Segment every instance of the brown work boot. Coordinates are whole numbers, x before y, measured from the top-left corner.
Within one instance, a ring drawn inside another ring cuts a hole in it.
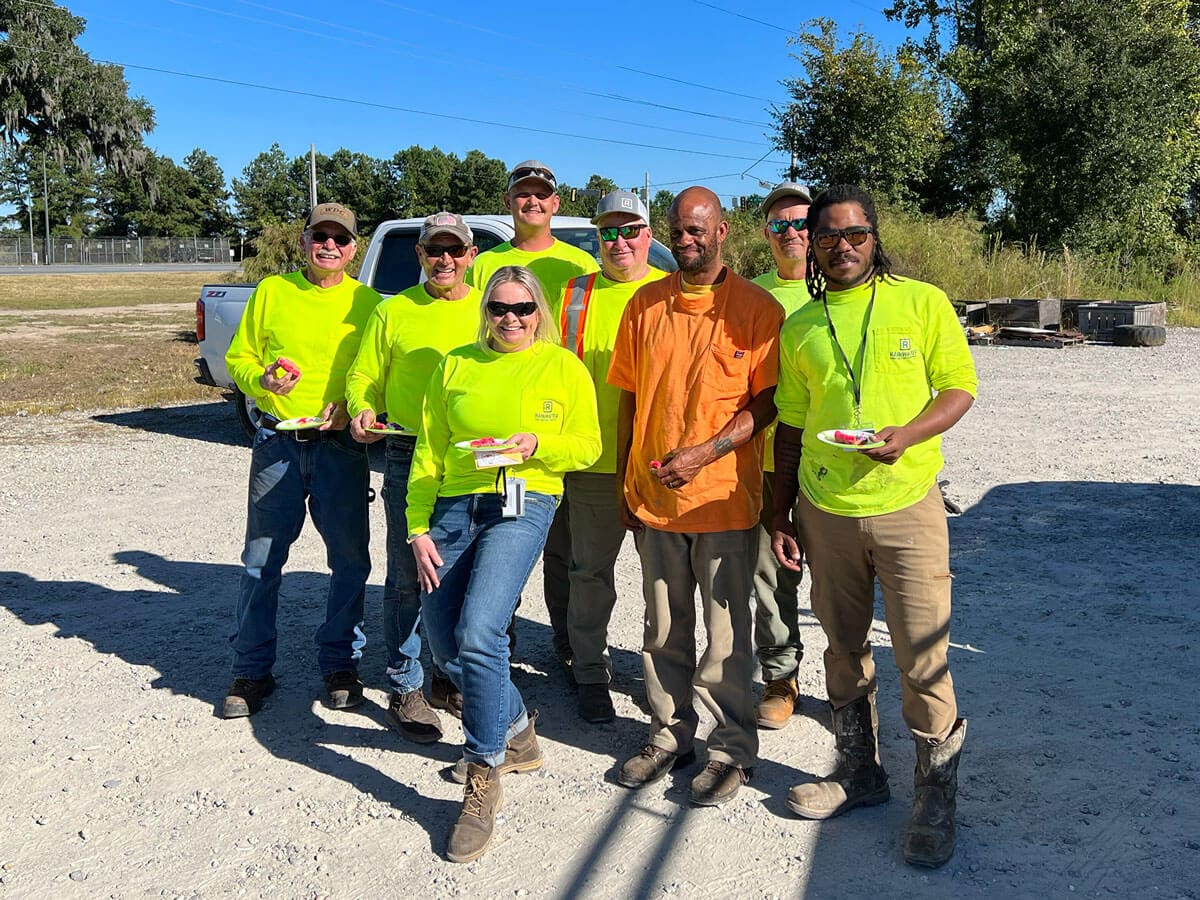
[[[499,776],[514,772],[523,773],[537,770],[543,765],[544,759],[533,727],[539,712],[535,711],[529,714],[529,723],[524,729],[507,742],[504,761],[496,768]],[[467,782],[468,764],[465,759],[460,759],[449,771],[450,780],[463,785]]]
[[[461,694],[450,679],[436,670],[431,677],[428,703],[432,708],[446,711],[456,718],[461,719],[463,699]]]
[[[746,769],[719,761],[710,760],[702,771],[692,780],[688,797],[692,803],[699,806],[717,806],[734,799],[741,785],[749,782],[753,769]]]
[[[417,743],[434,743],[442,737],[443,733],[438,715],[428,704],[421,689],[417,689],[402,693],[394,691],[389,694],[389,705],[386,714],[387,721],[405,737]]]
[[[859,698],[841,709],[832,710],[833,728],[838,755],[838,764],[827,779],[795,786],[789,792],[786,805],[799,816],[809,819],[824,820],[838,815],[858,806],[876,805],[887,801],[890,797],[887,774],[879,763],[877,749],[877,724],[873,694]]]
[[[622,766],[617,778],[621,785],[631,788],[639,788],[659,780],[671,771],[690,764],[695,761],[694,751],[678,754],[648,743],[640,750],[638,755],[626,760]]]
[[[790,678],[767,681],[765,688],[763,698],[756,708],[757,723],[758,727],[773,730],[782,728],[789,723],[794,713],[799,694],[797,677],[794,675]]]
[[[903,855],[908,864],[931,868],[941,867],[953,856],[956,839],[956,813],[957,769],[966,732],[967,719],[958,719],[950,734],[943,741],[936,743],[916,737],[915,788],[913,810],[904,838]]]
[[[452,862],[465,863],[473,861],[483,855],[489,845],[494,829],[496,813],[501,808],[503,797],[499,774],[496,768],[469,762],[462,812],[451,833],[446,857]]]

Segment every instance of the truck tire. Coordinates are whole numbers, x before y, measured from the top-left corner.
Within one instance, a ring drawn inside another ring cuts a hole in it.
[[[1166,341],[1166,328],[1162,326],[1150,325],[1117,325],[1114,330],[1113,345],[1127,347],[1152,347],[1163,346]]]
[[[257,408],[255,401],[236,388],[234,388],[234,401],[238,417],[244,431],[248,437],[252,441],[256,433],[261,415]]]

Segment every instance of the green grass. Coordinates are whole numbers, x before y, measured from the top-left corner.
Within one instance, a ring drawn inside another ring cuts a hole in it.
[[[202,284],[234,280],[233,272],[199,271],[180,273],[93,273],[74,275],[0,275],[0,310],[36,310],[71,309],[193,302],[198,298]]]

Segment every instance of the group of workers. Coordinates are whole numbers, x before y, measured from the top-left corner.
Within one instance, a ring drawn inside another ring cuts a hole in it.
[[[503,201],[513,218],[513,240],[480,254],[465,218],[446,210],[426,217],[416,247],[424,281],[386,300],[344,273],[357,248],[355,215],[335,202],[314,207],[303,230],[304,269],[259,283],[226,356],[233,379],[263,412],[252,453],[243,573],[232,637],[234,679],[222,706],[225,717],[252,716],[274,690],[275,620],[282,568],[308,512],[325,543],[331,576],[325,620],[315,636],[328,706],[341,710],[364,702],[359,669],[368,560],[368,443],[386,440],[387,571],[382,599],[389,724],[416,743],[442,738],[439,710],[462,718],[464,748],[450,775],[465,785],[463,806],[446,848],[449,860],[468,863],[487,851],[502,802],[502,776],[542,766],[533,713],[510,678],[512,625],[526,580],[541,556],[554,653],[576,687],[579,715],[590,724],[613,721],[608,628],[617,597],[614,568],[626,532],[632,532],[641,564],[645,611],[642,653],[650,726],[644,746],[618,767],[618,783],[639,790],[694,762],[698,699],[715,720],[688,795],[700,807],[725,804],[750,780],[758,752],[757,729],[786,726],[799,699],[801,564],[811,574],[811,608],[827,637],[824,668],[838,762],[830,776],[791,788],[786,805],[802,818],[823,819],[889,799],[888,777],[880,762],[870,630],[878,581],[900,681],[903,718],[916,743],[914,807],[902,842],[905,860],[939,867],[953,854],[958,761],[967,724],[958,711],[947,661],[951,580],[946,519],[936,478],[942,464],[939,437],[968,411],[977,389],[973,363],[954,309],[938,288],[892,274],[872,198],[855,186],[833,186],[814,199],[802,184],[784,181],[763,201],[764,229],[777,268],[749,282],[721,260],[728,229],[717,195],[698,185],[680,192],[669,209],[667,242],[679,269],[670,275],[649,265],[652,232],[647,207],[636,193],[616,190],[601,198],[595,218],[600,259],[554,237],[550,221],[560,207],[556,176],[547,165],[531,159],[512,168]],[[434,661],[427,691],[421,660],[422,636]],[[697,659],[697,594],[707,642]],[[756,651],[765,687],[757,705],[753,687]]]

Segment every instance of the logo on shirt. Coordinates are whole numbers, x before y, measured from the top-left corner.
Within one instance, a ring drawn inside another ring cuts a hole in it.
[[[899,338],[898,343],[898,348],[889,352],[890,358],[894,360],[900,360],[916,358],[918,355],[917,351],[913,349],[911,339],[907,338]]]
[[[535,420],[541,422],[549,422],[558,421],[560,417],[558,408],[559,404],[553,400],[542,400],[540,410],[534,416]]]
[[[733,354],[735,359],[742,359],[745,354],[745,350],[738,350]]]

